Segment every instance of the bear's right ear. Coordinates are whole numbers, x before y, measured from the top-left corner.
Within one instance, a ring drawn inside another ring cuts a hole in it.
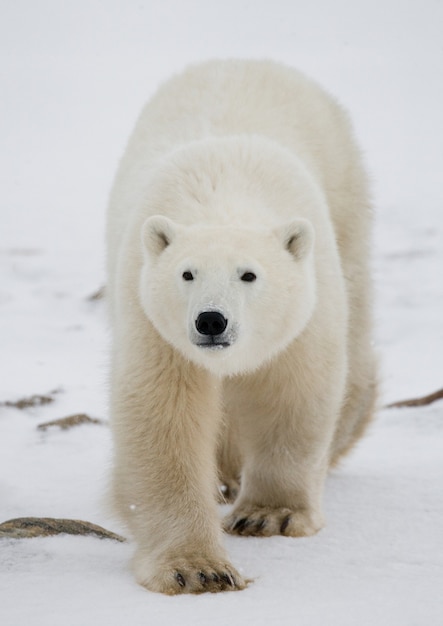
[[[174,240],[180,228],[180,227],[171,220],[164,216],[156,215],[147,219],[143,225],[142,230],[142,243],[145,250],[154,257],[160,255]]]

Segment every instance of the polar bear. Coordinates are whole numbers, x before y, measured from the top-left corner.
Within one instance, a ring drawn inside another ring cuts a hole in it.
[[[373,412],[376,384],[374,357],[371,345],[371,287],[368,269],[371,211],[366,178],[346,114],[319,86],[295,70],[270,61],[212,61],[192,67],[163,85],[143,110],[119,167],[111,195],[107,228],[109,305],[113,336],[111,376],[111,414],[114,448],[112,499],[137,544],[132,565],[137,581],[149,590],[171,594],[242,589],[248,582],[228,561],[221,534],[309,536],[323,527],[322,494],[327,472],[361,435]],[[220,484],[234,506],[221,525],[217,501]]]

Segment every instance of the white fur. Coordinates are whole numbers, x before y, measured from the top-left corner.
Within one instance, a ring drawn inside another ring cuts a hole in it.
[[[109,297],[114,336],[111,407],[115,449],[113,492],[116,505],[138,543],[133,567],[138,581],[149,589],[169,593],[212,591],[245,587],[245,581],[229,564],[221,544],[215,497],[217,476],[236,498],[234,509],[223,525],[228,532],[257,535],[310,535],[322,527],[321,495],[327,469],[356,441],[372,413],[375,387],[374,361],[370,345],[370,286],[367,267],[370,213],[365,177],[345,114],[329,96],[298,72],[270,62],[227,61],[194,66],[162,87],[144,109],[122,160],[111,197],[108,220],[108,271]]]
[[[269,232],[238,228],[201,226],[183,227],[163,218],[151,217],[144,224],[145,255],[140,284],[140,300],[145,313],[162,337],[187,358],[211,371],[216,376],[234,375],[255,368],[279,352],[299,334],[311,315],[315,300],[315,281],[310,244],[306,244],[301,258],[293,262],[285,241],[297,235],[299,239],[312,239],[311,228],[308,222],[291,223],[289,227]],[[203,348],[195,324],[199,314],[208,311],[219,311],[229,323],[221,339],[230,347]],[[249,271],[256,276],[255,282],[245,282],[240,278]],[[167,237],[171,241],[164,249],[157,245]],[[182,274],[187,271],[193,275],[193,280],[185,281]],[[281,275],[284,275],[285,289],[281,290]],[[306,232],[300,233],[302,225]],[[288,317],[290,307],[293,313]]]

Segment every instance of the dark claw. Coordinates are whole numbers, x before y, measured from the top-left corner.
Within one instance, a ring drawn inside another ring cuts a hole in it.
[[[262,519],[260,520],[259,520],[256,526],[256,531],[259,532],[263,530],[266,526],[267,524],[266,519]]]
[[[250,523],[248,519],[249,518],[240,518],[235,524],[233,528],[233,530],[235,530],[241,533]]]
[[[215,583],[219,583],[220,581],[221,580],[219,575],[215,573],[212,574],[212,579]]]
[[[180,572],[176,572],[175,574],[175,578],[179,586],[183,588],[184,586],[185,588],[186,583],[184,578]]]
[[[291,515],[287,515],[281,524],[280,529],[280,533],[283,534],[284,534],[291,520]]]
[[[222,573],[220,577],[223,582],[232,587],[234,584],[229,575],[225,573]]]
[[[198,575],[200,582],[204,587],[208,582],[208,579],[204,572],[199,572]]]

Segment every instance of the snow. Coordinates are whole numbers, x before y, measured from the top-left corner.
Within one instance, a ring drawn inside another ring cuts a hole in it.
[[[79,0],[74,3],[17,0],[3,5],[0,26],[0,109],[1,163],[0,295],[1,353],[0,402],[58,390],[53,403],[23,410],[0,405],[0,521],[21,516],[48,516],[84,519],[122,533],[119,523],[108,516],[104,502],[110,459],[110,436],[108,426],[84,425],[68,431],[38,431],[37,424],[78,412],[107,419],[107,369],[109,340],[103,303],[86,299],[104,282],[104,214],[109,187],[119,157],[142,104],[161,81],[190,62],[213,57],[270,57],[299,67],[333,92],[350,112],[373,179],[376,214],[374,253],[376,340],[381,362],[382,403],[426,394],[443,386],[442,193],[443,149],[443,86],[442,3],[426,0],[372,2],[275,0],[271,2],[180,0]],[[0,541],[0,622],[6,625],[146,624],[282,624],[346,626],[382,624],[418,626],[443,623],[443,498],[443,420],[442,401],[424,408],[381,409],[367,436],[327,481],[325,500],[327,527],[316,536],[308,539],[225,537],[234,564],[254,581],[245,592],[169,598],[145,591],[134,583],[128,567],[132,546],[94,538],[65,536]]]

